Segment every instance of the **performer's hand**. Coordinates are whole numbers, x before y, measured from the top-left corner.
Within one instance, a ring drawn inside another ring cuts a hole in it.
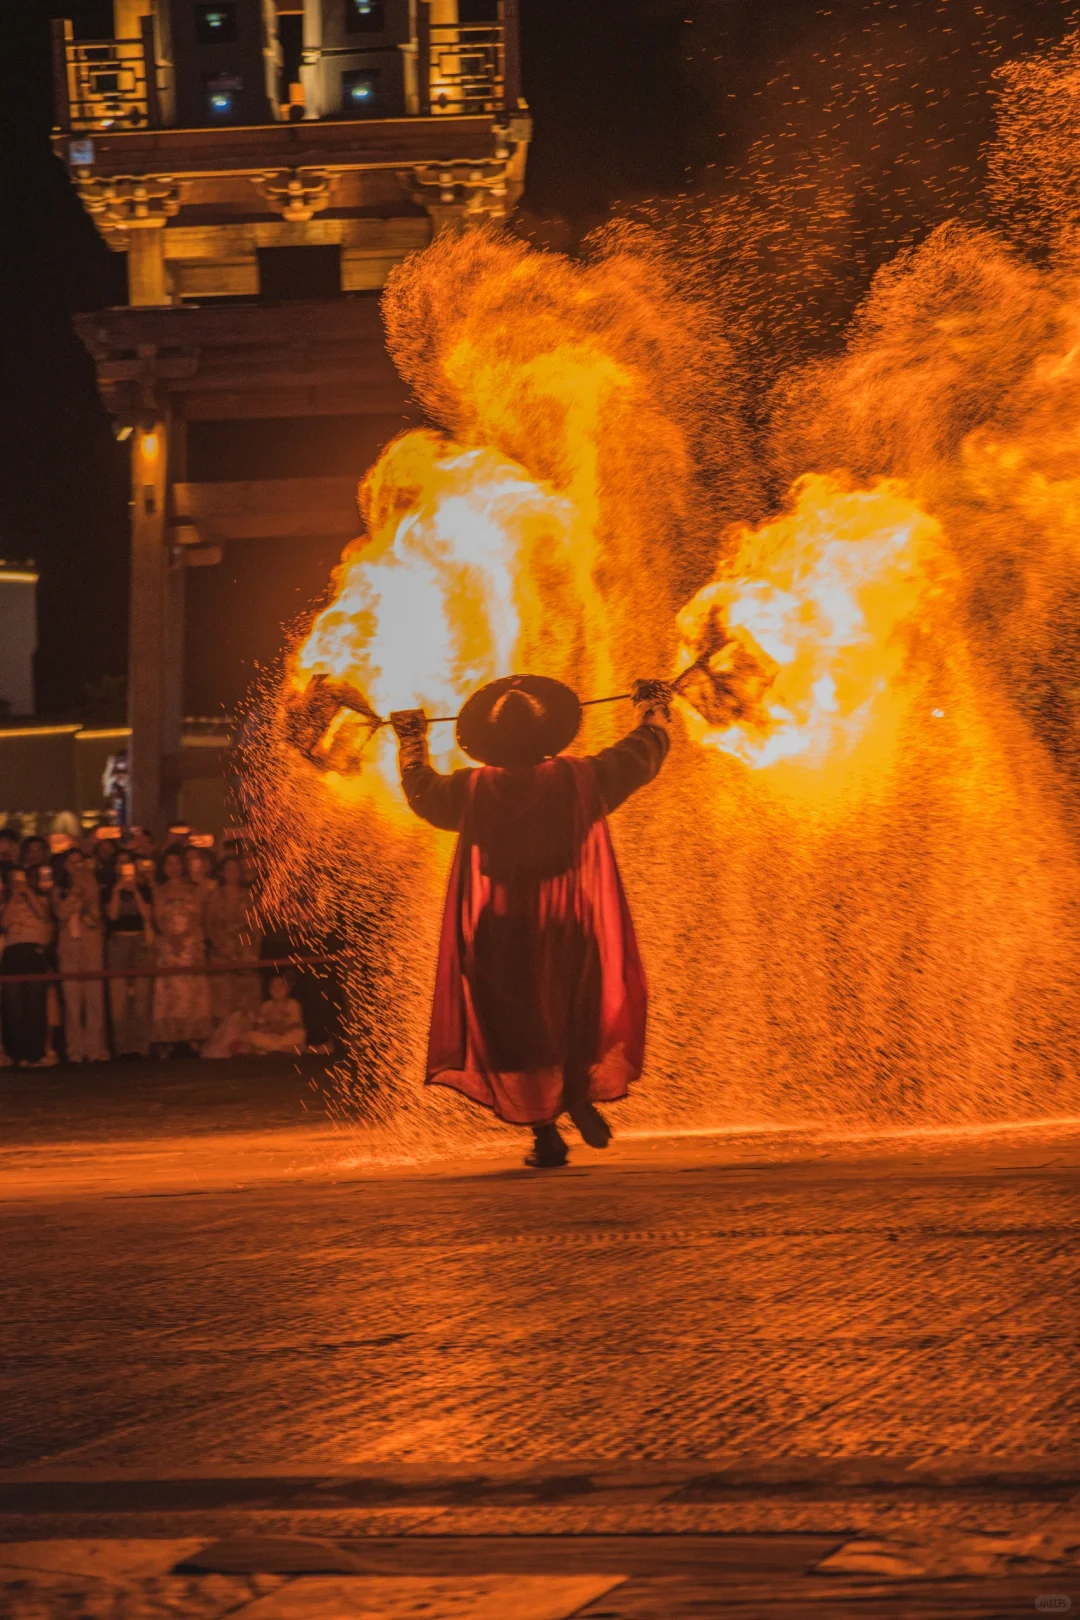
[[[425,712],[421,709],[390,712],[389,720],[399,743],[412,741],[426,736],[429,723]]]
[[[638,724],[649,723],[667,724],[671,718],[671,702],[674,695],[674,688],[670,683],[660,680],[636,680],[632,690],[632,697],[637,714]]]

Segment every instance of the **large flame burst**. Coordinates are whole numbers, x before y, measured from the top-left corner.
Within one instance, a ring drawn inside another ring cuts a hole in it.
[[[896,483],[884,481],[871,491],[848,491],[831,478],[809,475],[796,487],[789,510],[756,530],[737,531],[737,550],[719,578],[703,588],[679,614],[680,660],[691,667],[713,640],[719,644],[705,667],[728,676],[740,703],[731,714],[711,715],[708,693],[693,707],[696,684],[686,683],[689,735],[760,767],[801,758],[820,767],[835,746],[855,744],[869,723],[874,704],[902,673],[906,651],[901,632],[921,604],[940,537],[938,526]]]
[[[297,696],[329,690],[341,698],[316,712],[318,736],[307,756],[326,770],[331,791],[346,791],[362,775],[386,803],[399,803],[393,747],[377,721],[395,709],[421,707],[441,721],[432,738],[432,755],[443,768],[462,763],[445,717],[453,716],[477,685],[523,667],[573,680],[611,670],[606,605],[594,573],[598,551],[586,517],[573,500],[488,448],[467,449],[422,430],[395,440],[366,482],[360,499],[370,533],[350,546],[336,575],[334,596],[293,656],[290,681]],[[853,492],[833,478],[816,475],[798,483],[786,512],[756,529],[733,530],[734,549],[717,576],[678,612],[675,678],[690,737],[733,754],[755,768],[800,758],[819,767],[834,748],[854,746],[905,659],[903,630],[921,604],[939,529],[895,480]]]
[[[391,788],[386,802],[399,803],[391,738],[373,733],[372,719],[402,708],[423,707],[433,717],[453,716],[475,686],[523,665],[570,677],[582,663],[595,616],[593,583],[581,570],[581,521],[573,503],[490,449],[465,449],[422,430],[394,441],[363,487],[362,503],[370,534],[350,546],[336,575],[334,600],[318,617],[293,660],[293,685],[303,694],[314,677],[329,677],[338,691],[361,693],[370,715],[340,706],[329,720],[315,755],[329,770],[331,784],[339,789],[367,767],[378,792]],[[458,762],[452,725],[442,725],[432,732],[432,756],[443,766]]]
[[[1057,188],[1038,266],[987,227],[947,226],[880,272],[839,354],[779,372],[770,415],[752,442],[746,396],[757,384],[728,343],[719,303],[680,286],[663,254],[623,236],[585,266],[484,231],[445,235],[394,273],[384,303],[391,354],[436,427],[393,441],[360,488],[364,535],[345,552],[327,605],[296,644],[248,771],[249,814],[269,852],[267,901],[302,928],[342,930],[354,1023],[341,1094],[406,1131],[413,1150],[443,1143],[453,1104],[417,1090],[447,842],[407,817],[382,716],[401,706],[452,716],[480,682],[522,667],[565,678],[584,698],[624,691],[635,675],[684,675],[673,755],[657,783],[619,812],[614,829],[651,976],[650,1070],[629,1107],[640,1124],[707,1124],[826,1115],[873,1120],[1019,1118],[1080,1111],[1080,885],[1075,834],[1080,768],[1080,237],[1075,188]],[[1076,172],[1076,145],[1059,117],[1053,153],[1006,140],[994,175],[1013,212],[1028,169]],[[608,741],[630,716],[616,707],[590,709],[582,749]],[[1080,46],[1045,68],[1048,94],[1072,83]],[[450,726],[431,737],[438,764],[456,765]],[[1045,123],[1027,79],[1011,93]]]

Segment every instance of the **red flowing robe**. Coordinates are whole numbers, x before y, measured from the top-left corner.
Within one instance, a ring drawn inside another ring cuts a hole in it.
[[[565,756],[513,771],[486,767],[441,778],[423,759],[402,760],[402,780],[413,809],[438,825],[460,828],[444,911],[427,1060],[426,1083],[450,1086],[512,1124],[550,1123],[575,1100],[610,1101],[623,1097],[642,1070],[647,1008],[647,984],[606,821],[607,811],[656,774],[667,750],[667,736],[646,724],[621,743],[588,760]]]

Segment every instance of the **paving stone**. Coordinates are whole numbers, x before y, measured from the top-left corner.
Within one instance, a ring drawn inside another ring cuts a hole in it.
[[[282,1584],[282,1578],[270,1575],[189,1577],[161,1576],[119,1581],[28,1571],[0,1582],[0,1620],[168,1620],[220,1620],[272,1592]]]
[[[199,1546],[222,1535],[309,1536],[314,1537],[412,1535],[421,1533],[432,1523],[436,1510],[405,1512],[375,1509],[351,1511],[304,1512],[281,1510],[234,1512],[223,1510],[194,1512],[138,1513],[125,1512],[0,1514],[0,1536],[38,1539],[70,1537],[124,1539],[136,1528],[141,1536],[168,1539],[182,1531]]]
[[[1065,1169],[986,1169],[974,1152],[965,1167],[934,1163],[757,1166],[706,1166],[692,1178],[660,1166],[651,1178],[618,1169],[552,1185],[487,1177],[271,1188],[241,1198],[121,1199],[3,1211],[8,1335],[20,1352],[1,1381],[7,1462],[53,1459],[88,1468],[242,1468],[269,1457],[305,1456],[332,1471],[356,1464],[447,1459],[484,1465],[514,1458],[619,1463],[724,1452],[946,1457],[960,1452],[1053,1457],[1072,1441],[1079,1387],[1075,1325],[1060,1312],[1077,1268],[1075,1183]]]
[[[294,1576],[304,1574],[354,1574],[364,1572],[363,1556],[332,1540],[313,1538],[248,1536],[216,1541],[189,1549],[180,1562],[184,1572],[207,1572],[230,1573],[272,1572]]]
[[[851,1541],[826,1556],[816,1568],[826,1573],[865,1574],[903,1580],[963,1576],[993,1576],[1026,1572],[1033,1575],[1057,1573],[1069,1578],[1080,1573],[1080,1533],[1076,1526],[1044,1526],[1027,1534],[1010,1536],[941,1534],[920,1539],[879,1541],[867,1538]]]
[[[398,1175],[360,1171],[348,1186],[298,1179],[226,1196],[65,1198],[61,1181],[32,1205],[0,1208],[0,1272],[9,1355],[0,1374],[0,1539],[219,1541],[237,1535],[347,1541],[371,1578],[629,1577],[588,1604],[589,1620],[769,1612],[916,1615],[1027,1613],[1062,1559],[999,1549],[993,1580],[973,1578],[963,1538],[1052,1536],[1065,1551],[1074,1532],[1080,1376],[1076,1321],[1062,1305],[1076,1284],[1078,1132],[1048,1142],[875,1152],[839,1146],[807,1156],[758,1142],[730,1150],[688,1143],[551,1178],[516,1174]],[[96,1575],[86,1571],[8,1569],[8,1600],[59,1615],[216,1614],[288,1596],[302,1581],[339,1578],[246,1573]],[[793,1565],[764,1574],[581,1565],[590,1543],[682,1542],[682,1554],[736,1532],[818,1532],[817,1561],[854,1539],[909,1564],[907,1574],[811,1574]],[[513,1547],[539,1567],[477,1567]],[[462,1561],[450,1568],[416,1564],[441,1548]],[[913,1567],[969,1572],[915,1577]]]
[[[183,1567],[191,1572],[299,1574],[320,1571],[460,1577],[469,1574],[663,1574],[692,1571],[718,1578],[734,1573],[771,1575],[810,1572],[840,1545],[836,1538],[816,1536],[775,1536],[613,1535],[565,1537],[515,1536],[436,1536],[333,1542],[294,1538],[239,1537],[209,1544],[187,1558]]]
[[[204,1544],[195,1538],[169,1539],[124,1538],[104,1539],[67,1539],[0,1543],[0,1577],[12,1570],[31,1570],[96,1577],[114,1580],[166,1573],[197,1551]]]
[[[1024,1581],[945,1581],[934,1583],[856,1584],[825,1580],[775,1580],[766,1585],[735,1580],[718,1587],[687,1576],[653,1580],[629,1580],[579,1613],[574,1620],[763,1620],[773,1615],[804,1620],[924,1620],[1017,1620],[1026,1615],[1037,1617],[1036,1598],[1061,1589]],[[1078,1606],[1075,1594],[1071,1600],[1073,1610]]]
[[[397,1577],[301,1577],[245,1609],[245,1620],[357,1620],[511,1620],[566,1620],[619,1585],[619,1577],[501,1576],[463,1578]]]

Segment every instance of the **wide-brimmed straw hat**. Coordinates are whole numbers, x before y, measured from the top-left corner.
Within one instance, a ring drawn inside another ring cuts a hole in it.
[[[482,764],[508,768],[536,764],[561,752],[572,742],[580,727],[582,715],[579,699],[569,687],[553,678],[524,674],[502,678],[483,687],[468,700],[457,718],[456,739],[463,752]]]

